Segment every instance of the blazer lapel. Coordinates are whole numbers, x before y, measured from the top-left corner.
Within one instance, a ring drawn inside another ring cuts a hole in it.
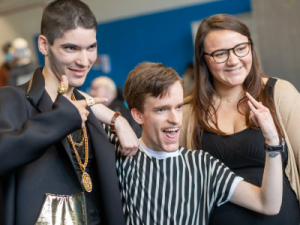
[[[36,69],[36,70],[33,74],[29,82],[26,94],[26,97],[30,102],[34,108],[35,108],[41,113],[52,109],[53,105],[53,103],[49,95],[45,89],[45,82],[44,77],[42,73],[42,67],[41,67]],[[75,168],[73,161],[72,156],[69,145],[67,140],[67,136],[61,140],[61,141],[70,161],[71,161],[74,168],[74,171],[76,171]]]

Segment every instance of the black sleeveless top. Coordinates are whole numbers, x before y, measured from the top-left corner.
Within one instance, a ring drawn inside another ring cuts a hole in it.
[[[244,178],[245,181],[260,187],[262,183],[263,174],[266,154],[263,146],[265,139],[261,131],[248,128],[229,136],[221,136],[210,132],[204,131],[203,135],[202,144],[203,149],[208,152],[213,156],[219,159],[234,172],[238,175]],[[258,213],[252,211],[236,205],[229,202],[217,208],[216,206],[210,218],[210,225],[242,225],[246,224],[257,225],[264,224],[280,225],[291,224],[299,225],[300,219],[300,213],[299,204],[295,194],[291,188],[288,180],[285,174],[283,176],[283,199],[281,209],[278,215],[273,216],[269,216]],[[283,151],[282,155],[283,169],[286,166],[288,155],[287,151]],[[277,80],[270,78],[267,84],[274,84]],[[272,92],[268,91],[272,96]]]

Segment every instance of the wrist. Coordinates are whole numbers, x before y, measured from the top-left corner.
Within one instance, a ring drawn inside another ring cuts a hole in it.
[[[115,130],[117,131],[121,129],[123,123],[122,123],[124,119],[125,121],[125,118],[121,115],[117,117],[115,123]]]
[[[274,136],[273,138],[266,139],[265,143],[266,141],[266,145],[267,144],[271,146],[273,146],[280,145],[280,141],[281,141],[278,136]]]
[[[272,145],[266,142],[264,143],[264,147],[266,152],[283,152],[285,148],[285,143],[284,139],[279,140],[281,141],[275,142],[276,141],[270,143],[279,143],[277,144],[272,144]]]

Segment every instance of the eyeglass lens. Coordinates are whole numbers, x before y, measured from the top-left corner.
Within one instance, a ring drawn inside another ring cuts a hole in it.
[[[247,55],[249,52],[250,51],[250,47],[248,43],[244,43],[237,46],[233,49],[234,54],[239,57],[243,57]],[[214,60],[218,63],[221,63],[227,61],[229,57],[229,50],[218,50],[220,51],[216,51],[213,55]]]

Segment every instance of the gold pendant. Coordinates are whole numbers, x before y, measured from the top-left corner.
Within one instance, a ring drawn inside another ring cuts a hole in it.
[[[232,99],[227,99],[227,102],[230,103],[232,102]]]
[[[92,190],[92,182],[91,178],[88,173],[84,172],[82,175],[82,183],[84,187],[84,188],[87,192],[91,192]]]

